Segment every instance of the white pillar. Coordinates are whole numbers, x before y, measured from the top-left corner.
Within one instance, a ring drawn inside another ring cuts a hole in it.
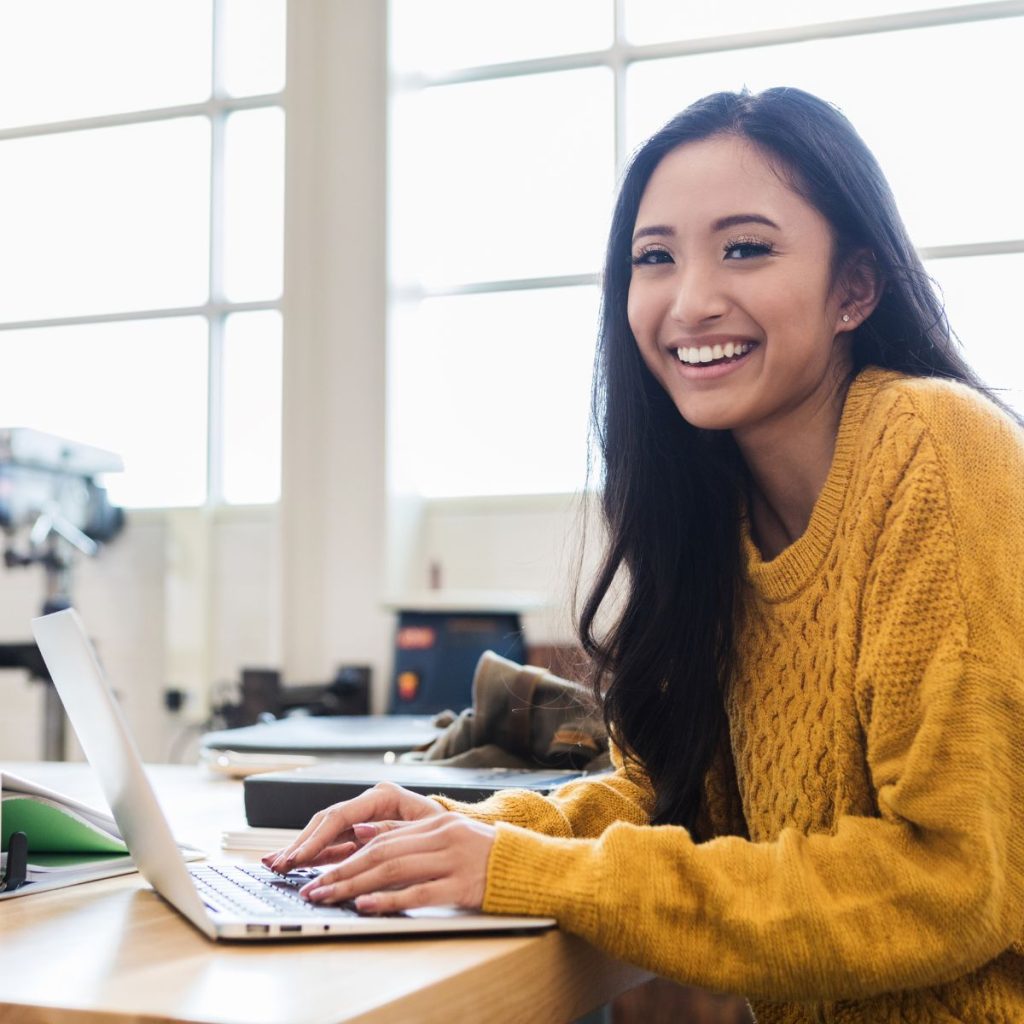
[[[326,680],[341,661],[372,664],[380,708],[390,656],[391,616],[380,607],[386,586],[385,366],[386,362],[386,4],[378,0],[294,0],[289,4],[288,41],[283,464],[281,511],[282,549],[282,648],[286,683]]]

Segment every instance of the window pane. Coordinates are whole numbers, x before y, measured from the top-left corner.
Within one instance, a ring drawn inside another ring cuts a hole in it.
[[[202,318],[190,317],[0,332],[0,361],[6,370],[0,377],[0,407],[5,425],[29,427],[113,451],[123,457],[126,470],[105,479],[113,501],[133,507],[199,505],[205,500],[207,399],[207,325]]]
[[[228,301],[250,301],[278,298],[282,289],[284,171],[284,113],[279,107],[239,112],[230,116],[226,124],[225,209],[225,252],[224,289]]]
[[[1024,237],[1024,200],[1019,181],[1024,152],[1024,134],[1011,128],[1019,122],[1019,55],[1024,47],[1024,17],[978,23],[795,44],[637,63],[628,75],[627,122],[631,145],[636,145],[682,108],[706,93],[748,86],[754,91],[781,84],[803,88],[838,105],[851,120],[883,166],[915,244],[921,246]]]
[[[626,33],[631,43],[641,44],[719,36],[814,23],[819,23],[911,11],[983,3],[987,0],[862,0],[854,7],[846,0],[816,0],[812,7],[804,0],[773,0],[772,4],[757,0],[732,0],[730,4],[666,3],[662,0],[625,0]]]
[[[226,321],[223,355],[223,487],[225,500],[231,503],[262,503],[276,501],[280,495],[282,342],[281,316],[275,311],[233,314]]]
[[[1018,292],[1024,276],[1024,254],[1004,256],[999,255],[929,261],[925,267],[940,287],[945,299],[950,324],[961,340],[965,357],[988,385],[998,389],[1006,401],[1024,415],[1024,333],[1017,318],[1008,316],[1008,297]]]
[[[0,128],[201,102],[210,95],[212,18],[211,0],[88,0],[0,0]]]
[[[391,373],[392,478],[400,488],[431,496],[565,492],[580,489],[584,483],[590,389],[599,297],[596,287],[576,287],[437,298],[397,311],[393,319]]]
[[[611,44],[613,29],[613,0],[522,0],[484,3],[476,0],[391,0],[389,30],[392,67],[398,71],[424,70],[432,71],[603,49]]]
[[[222,12],[224,72],[223,77],[225,88],[230,95],[238,96],[274,93],[283,89],[285,78],[286,0],[221,0]]]
[[[434,284],[590,272],[600,267],[610,207],[614,170],[612,73],[599,68],[440,87],[405,95],[396,102],[392,148],[392,269],[396,281]]]
[[[0,322],[203,304],[208,293],[209,185],[210,133],[206,118],[188,118],[145,124],[0,141],[0,147]]]

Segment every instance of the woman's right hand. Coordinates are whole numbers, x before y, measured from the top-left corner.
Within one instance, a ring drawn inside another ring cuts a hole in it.
[[[390,782],[381,782],[353,799],[335,804],[318,812],[290,845],[261,857],[263,865],[282,875],[295,868],[334,863],[344,859],[375,836],[413,821],[417,821],[446,813],[442,806],[430,798],[408,791]]]

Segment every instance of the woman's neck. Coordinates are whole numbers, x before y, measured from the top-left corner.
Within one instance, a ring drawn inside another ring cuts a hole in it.
[[[783,422],[764,425],[751,432],[736,432],[735,437],[750,474],[750,517],[753,537],[765,560],[770,560],[803,535],[809,524],[815,503],[825,484],[831,465],[847,387],[843,386],[831,399],[798,409]]]

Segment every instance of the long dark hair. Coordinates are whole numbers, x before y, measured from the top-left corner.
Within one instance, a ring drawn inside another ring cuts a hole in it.
[[[826,217],[834,235],[833,277],[854,254],[869,254],[884,289],[875,312],[852,333],[853,372],[870,363],[912,374],[952,378],[989,393],[958,353],[940,301],[914,249],[877,162],[847,119],[830,104],[795,88],[773,88],[759,94],[718,92],[692,104],[652,137],[635,154],[623,178],[613,217],[604,270],[601,325],[594,379],[592,431],[604,472],[601,505],[608,535],[606,551],[579,616],[578,629],[609,730],[625,756],[642,763],[657,796],[651,822],[697,826],[706,774],[726,733],[724,693],[733,665],[733,642],[740,572],[740,519],[746,484],[745,467],[730,432],[701,430],[687,423],[642,361],[625,313],[631,274],[631,238],[641,197],[654,169],[666,154],[685,143],[729,132],[755,144],[794,190]],[[603,606],[615,603],[618,609],[609,628],[599,631],[595,622]]]

